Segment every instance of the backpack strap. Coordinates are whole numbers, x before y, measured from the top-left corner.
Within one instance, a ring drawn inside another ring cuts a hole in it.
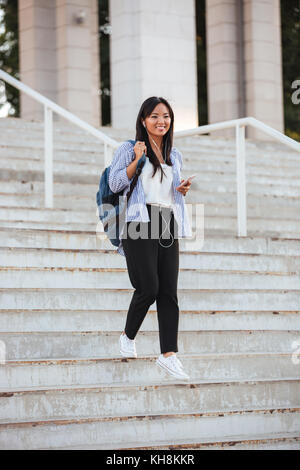
[[[130,185],[130,189],[126,196],[128,201],[137,183],[138,178],[141,172],[146,160],[145,154],[143,153],[142,157],[139,159],[135,173],[133,180]],[[132,145],[135,145],[136,140],[130,140],[128,141],[132,143]]]

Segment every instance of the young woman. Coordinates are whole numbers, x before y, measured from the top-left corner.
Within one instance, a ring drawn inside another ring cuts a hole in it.
[[[134,146],[129,142],[122,143],[115,152],[109,175],[109,186],[113,192],[123,191],[124,196],[129,190],[130,184],[135,174],[137,163],[145,152],[146,162],[129,199],[126,211],[126,221],[120,236],[119,253],[125,256],[130,281],[135,290],[128,311],[125,328],[119,339],[121,355],[125,357],[137,357],[135,342],[135,338],[150,306],[156,301],[157,309],[161,353],[155,363],[173,376],[180,379],[189,379],[176,355],[178,348],[177,344],[179,313],[177,294],[177,287],[179,264],[179,249],[178,238],[191,237],[191,230],[184,201],[184,197],[191,186],[190,182],[184,185],[180,175],[182,164],[182,155],[173,145],[174,114],[170,105],[163,97],[151,97],[144,101],[137,116],[136,127],[136,142]]]

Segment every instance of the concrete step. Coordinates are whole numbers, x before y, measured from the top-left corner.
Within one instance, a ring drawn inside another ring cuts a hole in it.
[[[293,219],[297,221],[300,220],[300,200],[293,206],[289,206],[288,202],[283,206],[276,204],[276,200],[271,205],[269,201],[261,201],[261,203],[254,205],[247,201],[247,218],[254,218],[282,219],[284,213],[284,219]],[[235,200],[233,200],[226,204],[217,201],[214,203],[207,203],[204,198],[197,198],[197,203],[199,204],[203,203],[205,216],[212,217],[216,216],[229,217],[236,217],[237,211],[237,204]],[[194,203],[193,194],[190,194],[186,201],[189,205]]]
[[[104,167],[101,165],[90,165],[82,164],[57,162],[53,167],[54,181],[59,182],[99,184],[99,180]],[[44,174],[43,163],[33,160],[27,164],[26,160],[16,159],[15,163],[11,158],[2,160],[1,168],[1,173],[0,175],[1,181],[14,180],[44,181]],[[283,171],[278,171],[278,175],[274,174],[263,174],[261,170],[256,174],[247,172],[247,183],[258,184],[276,184],[281,185],[283,184],[296,187],[298,190],[300,185],[299,178],[294,170],[294,176],[285,175]],[[200,182],[214,182],[214,184],[223,184],[227,182],[236,185],[236,171],[228,172],[218,170],[204,171],[193,164],[193,171],[198,175],[197,182],[200,188]],[[182,170],[182,177],[189,176],[190,171],[186,168]]]
[[[74,225],[76,220],[78,224],[88,226],[93,224],[95,229],[99,221],[98,210],[95,199],[94,205],[91,204],[89,210],[85,210],[49,208],[41,208],[0,206],[0,222],[23,223],[54,224],[56,225],[61,224],[66,227],[70,224]],[[282,229],[291,230],[300,229],[300,209],[298,213],[292,208],[273,208],[266,206],[257,206],[254,208],[248,207],[247,211],[249,230],[262,227],[264,221],[266,224],[266,229],[272,230],[274,226]],[[232,226],[227,222],[227,218],[232,220],[237,218],[237,209],[233,206],[204,204],[204,223],[205,227],[210,228],[214,221],[218,224],[226,221],[225,229]],[[195,224],[196,216],[199,221],[199,226],[202,221],[202,217],[201,213],[195,205],[190,200],[190,222],[192,226]],[[283,211],[284,217],[282,215]]]
[[[236,149],[224,149],[220,150],[216,148],[211,148],[204,146],[194,148],[188,145],[186,146],[179,145],[178,147],[183,156],[183,170],[193,164],[201,164],[205,165],[213,162],[216,166],[221,165],[225,165],[234,169],[236,168]],[[267,152],[264,150],[252,150],[246,148],[246,168],[249,169],[253,166],[255,166],[266,169],[269,167],[273,167],[277,169],[281,167],[287,169],[294,167],[298,169],[300,165],[300,154],[289,155],[270,150]]]
[[[123,331],[128,308],[115,310],[103,309],[96,310],[54,309],[6,309],[2,306],[0,313],[0,332],[24,333],[41,332],[75,332],[100,332]],[[262,330],[283,331],[300,331],[300,310],[264,310],[256,308],[256,310],[202,310],[198,308],[188,310],[180,309],[180,316],[179,331],[202,331],[237,331],[241,330],[254,331]],[[157,317],[155,303],[150,308],[141,326],[140,332],[147,331],[158,331]]]
[[[68,149],[69,143],[59,142],[56,141],[54,147],[54,168],[63,170],[65,167],[70,165],[71,170],[80,164],[85,168],[98,168],[103,169],[104,163],[104,147],[100,142],[95,144],[95,148],[90,148],[90,145],[77,151],[73,148],[74,141]],[[21,141],[16,144],[13,140],[13,145],[1,142],[0,151],[0,164],[6,168],[17,168],[26,170],[43,168],[44,152],[43,141],[38,142],[38,145],[29,148],[27,141]],[[224,155],[217,152],[210,152],[208,158],[207,151],[203,149],[193,152],[182,149],[184,159],[183,164],[182,171],[187,171],[191,166],[195,170],[202,172],[208,172],[215,171],[227,173],[236,173],[236,159],[235,155]],[[247,173],[261,175],[293,177],[300,172],[300,155],[298,159],[288,160],[284,158],[277,158],[271,155],[262,159],[257,155],[247,155],[246,166]]]
[[[163,416],[174,412],[174,402],[178,403],[175,410],[177,414],[186,413],[226,413],[238,411],[251,412],[258,410],[299,408],[300,386],[300,380],[290,380],[236,381],[232,382],[228,381],[223,383],[202,381],[190,384],[142,384],[138,385],[116,384],[112,386],[100,386],[94,385],[79,387],[75,385],[61,388],[45,387],[22,389],[10,389],[0,391],[1,415],[0,425],[25,422],[53,420],[62,420],[106,417],[111,416],[127,416],[147,414]],[[245,402],[244,396],[249,397]]]
[[[89,210],[81,210],[74,207],[72,209],[64,208],[49,208],[14,206],[0,206],[0,219],[10,221],[27,221],[50,222],[55,221],[59,223],[74,221],[74,218],[78,218],[79,223],[90,223],[99,220],[95,196],[95,201],[90,203]],[[282,212],[284,212],[284,220],[295,219],[295,223],[299,222],[295,208],[263,205],[252,207],[248,204],[247,212],[249,220],[262,217],[268,214],[268,219],[277,219],[281,216],[283,220]],[[205,203],[200,200],[196,203],[191,199],[187,201],[190,211],[190,220],[192,224],[194,218],[195,219],[197,204],[203,204],[205,216],[210,217],[236,217],[237,210],[235,203],[227,204],[215,204]],[[197,210],[197,218],[201,219],[201,213]]]
[[[228,153],[235,154],[235,139],[221,137],[211,132],[211,135],[203,135],[181,138],[174,135],[174,144],[180,148],[189,148],[199,150],[211,150],[219,149],[223,154]],[[43,121],[30,121],[20,118],[10,118],[7,119],[3,118],[0,121],[0,128],[4,127],[6,131],[10,131],[15,134],[17,130],[20,135],[31,135],[41,140],[43,139],[44,125]],[[259,141],[251,139],[246,139],[246,148],[248,153],[253,152],[262,152],[267,156],[269,152],[287,159],[291,157],[299,159],[299,152],[293,150],[288,147],[273,140],[267,141]],[[98,139],[76,126],[63,119],[58,121],[54,120],[54,131],[55,139],[74,140],[82,140],[83,137],[88,140],[98,142]],[[134,139],[134,133],[131,128],[125,129],[119,129],[108,126],[100,126],[99,130],[118,141],[121,142],[129,138]]]
[[[60,230],[69,231],[73,231],[75,230],[92,232],[96,233],[97,229],[97,221],[93,223],[87,224],[89,223],[72,222],[74,223],[58,223],[43,221],[26,221],[18,220],[20,221],[4,220],[0,220],[0,228],[5,228],[9,227],[15,229],[15,228],[30,229],[43,229],[55,231]],[[102,225],[99,230],[102,231]],[[291,232],[293,237],[295,235]],[[290,233],[288,231],[288,236]]]
[[[121,256],[115,251],[96,249],[92,250],[80,249],[29,248],[13,247],[0,247],[0,254],[2,267],[28,267],[45,268],[49,267],[66,268],[113,269],[115,268],[122,269],[126,268],[126,262],[125,257]],[[278,274],[282,273],[291,274],[300,272],[300,255],[291,257],[286,255],[272,254],[268,255],[253,253],[237,253],[184,251],[180,250],[180,269],[219,270],[235,271]]]
[[[211,147],[217,147],[222,148],[225,146],[235,148],[235,137],[229,137],[217,136],[214,132],[209,135],[198,135],[187,137],[180,137],[175,135],[175,139],[179,142],[183,143],[187,142],[195,146],[203,145],[207,145]],[[0,119],[0,128],[11,129],[16,129],[20,132],[23,130],[27,132],[32,131],[43,133],[44,129],[44,120],[29,120],[22,118],[9,117]],[[297,154],[297,152],[282,144],[270,138],[270,140],[261,141],[253,139],[248,139],[246,140],[248,148],[259,149],[263,148],[272,149],[276,148],[280,150]],[[82,135],[85,131],[63,118],[56,118],[55,114],[54,125],[55,132],[65,135],[67,133]],[[134,134],[133,130],[129,127],[120,129],[109,126],[99,126],[99,130],[100,130],[110,136],[116,136],[121,135],[121,140],[129,134]]]
[[[43,147],[44,143],[44,129],[30,128],[21,128],[17,130],[13,127],[7,127],[3,141],[8,148],[22,146],[26,146],[26,138],[39,144],[40,147]],[[53,136],[54,146],[70,144],[72,145],[75,143],[81,144],[85,142],[96,145],[103,145],[102,141],[95,137],[91,134],[76,126],[77,128],[65,130],[57,128],[54,124],[53,132]],[[15,137],[17,131],[19,137],[17,145],[15,143]],[[106,135],[108,134],[104,132]]]
[[[198,136],[186,138],[177,138],[175,134],[174,141],[174,145],[184,152],[191,152],[195,151],[210,155],[219,151],[226,155],[235,156],[235,141],[231,139],[214,138],[214,136]],[[264,156],[263,161],[267,160],[271,154],[274,160],[280,159],[285,160],[292,158],[299,161],[299,153],[290,149],[286,146],[279,144],[274,141],[267,142],[263,142],[264,146],[260,141],[253,141],[246,139],[246,153],[249,158],[253,154],[260,154],[263,150]],[[65,125],[58,123],[54,125],[54,141],[56,144],[63,143],[72,143],[76,142],[80,143],[83,141],[97,144],[102,142],[88,133],[75,126]],[[43,146],[44,134],[43,124],[36,126],[26,124],[17,126],[6,124],[6,136],[15,135],[16,129],[20,137],[20,141],[26,145],[26,137],[39,142],[39,146]],[[121,143],[130,138],[135,138],[132,134],[132,129],[125,130],[113,129],[107,126],[99,128],[105,133]],[[10,138],[7,145],[11,144],[12,140]]]
[[[264,210],[269,210],[269,212],[275,213],[279,210],[285,211],[286,209],[290,211],[293,210],[295,215],[299,208],[299,197],[282,196],[278,196],[270,194],[252,194],[248,192],[246,196],[247,212],[253,213],[259,213]],[[234,208],[235,212],[237,207],[237,198],[236,193],[226,194],[226,199],[223,192],[212,192],[196,189],[193,188],[193,192],[187,193],[185,200],[188,203],[194,202],[203,203],[208,209],[217,207],[230,209]],[[23,205],[22,202],[23,195],[19,197],[19,205]],[[89,199],[93,202],[92,197]],[[42,207],[41,203],[40,207]]]
[[[8,194],[14,195],[15,194],[25,194],[29,195],[36,194],[44,198],[44,181],[36,181],[24,180],[18,181],[13,179],[9,181],[1,181],[1,195]],[[100,177],[99,173],[99,181],[94,184],[90,184],[78,183],[78,185],[74,185],[73,183],[65,182],[54,182],[53,185],[54,191],[54,195],[62,197],[64,196],[71,197],[90,197],[94,192],[95,196],[99,186]]]
[[[154,445],[181,444],[192,442],[200,443],[238,441],[285,438],[289,439],[299,437],[299,410],[280,409],[272,410],[261,410],[248,412],[240,411],[225,413],[221,416],[217,413],[186,414],[150,415],[123,417],[89,418],[70,420],[51,420],[44,422],[32,422],[9,424],[3,424],[0,428],[0,447],[7,449],[33,449],[80,448],[93,445],[100,449],[110,448],[117,449],[134,447],[135,448]],[[242,429],[246,434],[240,434]]]
[[[58,134],[57,132],[54,136],[53,143],[54,149],[79,149],[85,151],[97,151],[100,146],[103,147],[103,143],[97,139],[80,131],[80,133]],[[18,140],[12,139],[12,136],[16,136],[16,130],[8,131],[2,136],[1,145],[7,147],[21,148],[30,146],[31,147],[43,150],[44,146],[44,136],[43,132],[37,133],[39,132],[28,130],[18,131]],[[196,144],[189,140],[185,143],[179,141],[174,139],[173,145],[177,147],[181,152],[192,153],[199,152],[199,148],[204,155],[208,153],[217,154],[217,153],[225,155],[235,155],[235,146],[231,146],[226,143],[223,147],[219,145],[214,145],[212,146],[207,143]],[[127,134],[121,138],[113,139],[120,143],[135,137]],[[250,148],[247,144],[246,151],[253,153],[254,151],[259,152],[256,148]],[[298,158],[297,152],[286,152],[296,159]],[[273,150],[274,147],[268,151]]]
[[[194,173],[198,174],[198,180],[235,180],[236,176],[235,164],[209,161],[185,161],[182,171],[184,175],[191,166]],[[246,169],[247,180],[252,181],[258,179],[273,180],[273,178],[280,183],[280,179],[283,181],[287,179],[297,184],[297,178],[299,180],[300,166],[297,173],[297,167],[288,167],[284,166],[276,167],[272,166],[252,165],[249,164]],[[101,174],[104,168],[103,153],[97,163],[88,162],[88,157],[83,162],[65,161],[60,161],[56,160],[53,166],[54,174],[59,173],[67,173],[66,176],[72,175],[73,179],[82,172],[85,175],[90,175],[91,179],[95,175]],[[37,178],[39,173],[42,175],[44,171],[44,163],[43,158],[37,159],[7,157],[0,154],[0,166],[4,175],[14,174],[14,172],[34,172]],[[2,175],[1,180],[5,179]]]
[[[92,204],[89,211],[73,209],[75,210],[52,208],[37,208],[13,206],[0,206],[0,221],[11,221],[12,223],[27,222],[50,223],[55,221],[58,224],[66,224],[69,222],[74,222],[75,218],[81,224],[85,224],[97,223],[99,220],[96,199],[93,207]],[[208,204],[204,204],[204,213],[205,221],[215,218],[223,219],[228,218],[236,218],[236,208],[232,206],[217,206]],[[276,210],[266,206],[256,210],[256,214],[251,214],[251,208],[249,208],[249,226],[252,220],[254,223],[262,217],[262,211],[269,212],[267,222],[272,223],[273,218],[278,219],[283,208]],[[292,227],[291,221],[295,222],[296,228],[298,225],[298,218],[292,217],[295,211],[287,208],[285,218],[280,219],[289,222],[288,228]],[[190,217],[190,223],[194,222],[196,211],[196,207],[189,206],[192,210]],[[198,219],[201,220],[201,214],[198,210],[197,215]],[[193,203],[190,200],[190,205]]]
[[[37,209],[19,208],[13,209],[8,207],[0,209],[0,228],[44,229],[55,231],[59,230],[70,231],[83,231],[92,232],[95,236],[100,237],[100,233],[103,232],[103,226],[98,217],[97,208],[95,208],[94,218],[88,213],[71,211],[65,210],[60,213],[60,217],[56,217],[61,210],[55,209],[45,209],[41,210]],[[259,218],[247,217],[247,232],[249,236],[267,236],[283,238],[299,238],[300,228],[300,221],[292,219]],[[203,220],[204,221],[205,236],[209,236],[211,233],[215,235],[219,232],[231,236],[235,236],[237,232],[237,218],[229,216],[215,216],[205,215],[204,220],[200,215],[198,227],[198,234],[196,239],[195,224],[195,216],[190,217],[193,240],[189,239],[189,249],[194,249],[195,246],[202,245],[204,236],[203,229]],[[84,218],[90,220],[90,222],[85,222],[77,218],[77,215],[82,213]]]
[[[110,253],[116,253],[116,249],[107,238],[103,239],[93,232],[79,231],[66,231],[60,230],[54,231],[42,229],[35,229],[37,230],[16,228],[12,231],[11,229],[2,227],[0,230],[0,247],[39,248],[64,249],[97,250],[106,250]],[[185,239],[179,239],[180,251],[209,252],[235,253],[286,255],[299,256],[300,248],[300,240],[267,236],[255,236],[239,237],[227,234],[223,231],[212,233],[206,232],[206,237],[198,243],[193,243],[189,240]]]
[[[294,178],[290,177],[283,177],[274,175],[270,176],[259,174],[252,174],[247,173],[246,178],[246,184],[273,184],[284,185],[284,184],[298,188],[300,184],[298,176]],[[210,181],[217,185],[221,184],[230,183],[236,187],[236,176],[235,172],[229,173],[220,172],[220,171],[203,172],[199,169],[198,173],[196,168],[194,172],[197,176],[197,183],[200,189],[202,183]],[[191,171],[187,168],[181,173],[184,175],[190,176]],[[196,177],[195,179],[195,185],[196,183]],[[194,165],[192,172],[193,174]]]
[[[145,356],[141,355],[136,359],[126,359],[121,357],[99,358],[94,357],[84,358],[54,358],[46,359],[6,361],[0,369],[0,389],[5,389],[19,387],[40,387],[74,385],[80,386],[88,384],[111,385],[116,383],[131,384],[137,384],[141,382],[151,384],[159,382],[167,383],[174,382],[174,378],[158,366],[155,362],[159,352],[154,356]],[[178,354],[190,378],[189,382],[198,381],[245,381],[289,379],[300,379],[299,365],[293,363],[291,352],[279,353],[259,352],[261,353],[224,353],[188,355]],[[183,381],[175,379],[179,383]]]
[[[99,139],[92,140],[84,135],[78,139],[73,139],[71,135],[69,139],[63,138],[57,139],[53,138],[53,147],[54,151],[59,150],[71,151],[71,150],[87,152],[97,152],[101,150],[103,153],[103,144]],[[42,152],[44,148],[44,139],[41,135],[39,138],[29,133],[24,134],[20,134],[17,139],[12,140],[12,136],[4,135],[1,139],[1,146],[9,148],[11,145],[14,149],[19,148],[21,152],[22,147],[37,149]],[[11,135],[15,135],[14,131]]]
[[[9,129],[20,132],[24,131],[28,132],[31,131],[43,133],[44,131],[44,120],[30,120],[23,118],[8,117],[0,119],[0,129],[5,127],[5,130]],[[54,132],[60,133],[64,135],[68,133],[75,134],[80,134],[81,136],[87,131],[85,131],[76,125],[73,124],[69,121],[54,114],[53,124]],[[115,132],[117,131],[109,126],[99,126],[99,129],[103,132],[107,131],[107,133]],[[90,136],[89,132],[87,135]],[[126,132],[130,131],[128,129]]]
[[[91,310],[109,305],[114,310],[127,309],[132,297],[133,289],[76,289],[56,288],[18,289],[13,288],[9,289],[0,289],[0,302],[2,309],[60,309]],[[180,308],[184,310],[224,310],[276,310],[298,310],[300,290],[263,289],[259,290],[252,289],[200,289],[196,290],[188,289],[178,289],[178,299]]]
[[[36,332],[0,332],[0,339],[5,345],[5,360],[26,360],[71,358],[114,357],[119,357],[119,337],[122,331],[72,331]],[[233,353],[264,352],[295,352],[293,346],[299,341],[300,347],[300,331],[260,330],[207,331],[199,330],[199,325],[195,331],[179,331],[178,346],[180,354]],[[137,355],[154,355],[160,352],[158,331],[140,331],[136,339]]]
[[[224,155],[235,155],[236,151],[236,143],[235,138],[224,138],[216,136],[213,133],[209,136],[197,136],[182,138],[180,138],[175,135],[174,140],[175,145],[180,149],[184,148],[187,151],[196,151],[205,149],[207,153],[219,151]],[[299,152],[290,148],[289,147],[274,140],[260,140],[246,139],[245,143],[246,145],[246,155],[252,154],[256,155],[263,154],[263,158],[268,158],[271,154],[274,158],[291,159],[299,160]]]
[[[262,195],[259,196],[248,194],[247,199],[247,211],[249,215],[265,215],[272,214],[277,216],[283,212],[288,215],[297,217],[300,207],[300,202],[299,198],[293,197],[278,197]],[[205,210],[212,214],[222,213],[235,214],[237,205],[235,194],[227,195],[224,202],[224,194],[220,193],[214,194],[201,192],[193,189],[193,192],[186,196],[186,204],[195,203],[195,201],[205,204]],[[54,196],[54,208],[81,211],[90,211],[95,205],[95,196],[96,192],[94,189],[89,196]],[[1,193],[1,206],[14,207],[21,206],[25,208],[43,208],[44,204],[44,194],[19,194]]]
[[[83,150],[79,151],[66,149],[60,150],[59,148],[54,150],[53,157],[54,165],[56,168],[56,162],[60,164],[69,164],[96,165],[100,168],[104,167],[104,146],[100,143],[101,146],[98,151],[87,151]],[[39,163],[43,163],[44,159],[44,148],[34,147],[36,148],[31,148],[25,145],[22,147],[16,147],[12,145],[8,146],[0,146],[0,158],[2,162],[4,159],[18,161],[22,164],[23,161],[26,161]]]
[[[53,169],[54,173],[70,173],[74,175],[78,173],[79,175],[83,174],[88,175],[99,175],[99,178],[104,168],[102,163],[94,164],[88,162],[88,161],[80,163],[70,161],[68,162],[55,161],[53,165]],[[22,172],[20,171],[28,172],[33,171],[36,173],[44,173],[44,160],[25,159],[8,157],[0,157],[0,165],[1,171],[6,172],[10,170],[15,171]]]
[[[58,288],[75,289],[84,287],[87,289],[109,289],[113,287],[115,289],[131,289],[132,285],[128,275],[127,268],[92,268],[88,267],[84,268],[48,267],[30,267],[25,268],[15,267],[0,267],[0,288],[15,288],[19,289],[30,288],[40,289],[45,287],[49,288]],[[202,269],[191,269],[181,268],[179,272],[178,281],[178,288],[194,290],[201,289],[225,289],[223,290],[240,289],[256,290],[265,289],[297,289],[300,285],[300,273],[296,274],[289,273],[255,272],[256,271],[248,272],[242,270]]]
[[[260,141],[252,142],[247,139],[246,142],[246,165],[251,164],[256,164],[266,166],[274,164],[274,166],[289,166],[293,164],[298,167],[300,160],[300,152],[294,151],[287,146],[275,143],[275,141],[270,143]],[[183,164],[188,159],[197,160],[197,155],[201,155],[201,159],[207,159],[211,158],[217,161],[236,161],[236,148],[235,141],[227,141],[223,142],[222,139],[212,139],[204,141],[200,140],[194,142],[191,138],[185,143],[175,138],[174,140],[174,144],[181,152],[183,156]]]
[[[74,223],[77,219],[79,224],[92,224],[96,225],[99,220],[96,202],[96,197],[94,210],[86,211],[78,211],[65,209],[47,208],[43,208],[11,207],[0,206],[0,220],[4,221],[5,220],[13,222],[24,221],[24,222],[31,221],[29,222],[48,223],[55,222],[58,224],[63,224]]]
[[[202,159],[200,154],[198,152],[196,158],[185,158],[183,162],[182,172],[191,172],[190,167],[195,174],[199,173],[198,179],[200,179],[204,173],[216,172],[217,174],[236,175],[236,161],[218,161]],[[277,177],[289,178],[293,179],[300,171],[300,160],[294,166],[292,162],[289,166],[287,162],[275,165],[266,163],[264,166],[264,161],[254,163],[246,161],[246,177],[257,175],[258,176],[263,176],[272,178]]]
[[[273,236],[277,236],[280,238],[298,238],[300,233],[300,221],[292,219],[284,219],[247,217],[247,230],[250,236],[256,234],[264,234]],[[204,215],[204,222],[205,230],[210,230],[208,231],[217,230],[232,231],[232,233],[236,233],[237,229],[237,218],[228,216],[227,217]],[[193,219],[190,227],[194,230]]]
[[[183,172],[192,166],[207,170],[217,168],[220,170],[235,172],[236,164],[236,158],[235,151],[226,152],[215,149],[198,147],[194,149],[190,147],[182,147],[180,144],[179,149],[183,155]],[[279,169],[283,168],[283,171],[291,172],[293,168],[300,171],[300,155],[288,156],[271,152],[265,153],[262,159],[260,150],[254,152],[249,150],[246,154],[246,165],[247,171],[257,173],[261,169],[263,174],[277,175]],[[79,151],[73,148],[69,149],[68,146],[70,140],[65,141],[56,138],[56,143],[54,151],[54,162],[77,163],[100,165],[100,167],[104,165],[104,145],[100,142],[96,142],[96,149],[89,149],[83,148]],[[25,160],[31,160],[43,162],[44,158],[44,144],[42,140],[38,141],[39,145],[29,148],[26,141],[16,146],[13,139],[9,145],[0,145],[0,159]],[[79,139],[82,143],[82,137],[75,135],[70,137],[72,144]],[[89,140],[84,137],[85,142]]]
[[[287,181],[280,185],[268,184],[258,184],[247,183],[247,190],[248,196],[252,195],[272,197],[272,196],[288,198],[292,197],[297,198],[300,194],[300,189],[289,185]],[[44,199],[44,181],[38,181],[22,180],[20,181],[11,179],[10,181],[1,181],[1,195],[29,194],[27,195],[37,194]],[[54,193],[55,197],[92,197],[91,194],[96,194],[99,185],[99,181],[93,184],[89,184],[79,183],[75,185],[66,181],[67,182],[54,182]],[[196,180],[193,183],[193,191],[196,191],[195,198],[198,190],[200,195],[208,194],[212,197],[220,195],[223,196],[226,192],[226,197],[231,195],[235,197],[236,193],[236,185],[229,182],[221,182],[217,181],[213,188],[210,182],[201,181],[201,187]],[[101,171],[98,176],[100,178]]]
[[[45,172],[33,169],[31,170],[13,169],[5,167],[1,169],[0,178],[1,184],[2,186],[2,182],[7,181],[14,180],[30,182],[40,181],[40,182],[44,181],[44,173]],[[53,176],[54,182],[58,182],[63,183],[64,181],[69,183],[84,184],[90,184],[99,185],[100,178],[103,168],[99,170],[99,174],[86,174],[78,172],[79,173],[71,173],[59,172],[54,169],[53,172]]]
[[[132,442],[131,446],[126,448],[122,445],[122,450],[181,450],[185,451],[190,450],[296,450],[300,449],[300,437],[280,437],[278,433],[276,439],[275,436],[269,438],[250,440],[252,439],[247,439],[233,440],[225,442],[212,442],[214,441],[198,443],[197,440],[189,440],[189,442],[177,441],[177,444],[169,444],[167,441],[164,446],[161,442],[153,442],[147,446],[146,444],[142,447],[137,445],[135,448]],[[96,450],[101,449],[101,445],[87,445],[77,447],[75,446],[64,448],[66,450]],[[110,449],[108,444],[104,449]],[[111,450],[115,447],[111,446]]]
[[[96,192],[95,187],[92,193],[88,196],[75,195],[63,197],[65,196],[58,196],[54,195],[54,208],[59,209],[77,210],[82,211],[90,210],[95,205],[96,195],[95,197]],[[6,207],[11,206],[21,206],[29,208],[43,208],[45,205],[45,198],[44,194],[29,194],[19,193],[13,194],[1,193],[1,204]],[[297,198],[292,198],[297,201],[296,203],[298,206],[298,202]]]
[[[63,209],[85,211],[89,210],[95,206],[96,196],[96,190],[97,189],[93,188],[93,192],[87,196],[74,195],[63,197],[65,196],[58,196],[54,195],[54,208],[59,209]],[[41,208],[45,207],[45,198],[44,194],[40,194],[18,193],[14,194],[6,193],[1,193],[1,204],[6,207],[11,206],[20,206],[30,208]],[[297,200],[296,204],[298,204],[297,198],[291,198]],[[293,204],[293,201],[290,203]]]

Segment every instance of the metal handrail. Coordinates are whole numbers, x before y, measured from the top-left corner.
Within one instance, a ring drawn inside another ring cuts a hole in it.
[[[174,136],[178,138],[203,134],[230,128],[235,128],[236,154],[236,170],[237,198],[237,228],[238,236],[247,236],[246,193],[246,182],[245,159],[246,155],[245,136],[245,128],[247,125],[255,128],[293,149],[300,152],[300,143],[299,143],[275,129],[252,117],[246,117],[238,119],[200,126],[196,128],[174,132]],[[114,149],[118,147],[119,143],[68,111],[8,74],[0,69],[0,78],[33,98],[44,106],[44,140],[45,146],[44,150],[45,158],[45,206],[53,208],[53,112],[55,112],[93,135],[104,143],[104,152],[105,166],[110,163]]]
[[[237,195],[237,232],[238,236],[247,236],[247,215],[246,192],[246,157],[245,134],[245,128],[247,125],[255,128],[272,137],[276,140],[295,150],[300,152],[300,143],[283,134],[279,131],[252,117],[243,118],[205,125],[191,129],[174,132],[175,137],[185,137],[209,133],[215,131],[231,128],[235,128],[236,154],[236,173]]]
[[[212,124],[204,125],[191,129],[186,130],[178,131],[173,134],[179,137],[183,137],[204,134],[219,130],[239,127],[244,127],[248,125],[253,127],[272,137],[282,143],[290,147],[295,150],[300,151],[300,143],[289,137],[283,134],[279,131],[252,117],[247,117],[243,118],[238,119],[225,121]]]
[[[31,88],[2,70],[0,70],[0,79],[8,83],[31,97],[42,104],[44,107],[44,147],[45,201],[45,207],[53,208],[53,111],[94,136],[104,143],[104,156],[105,166],[108,165],[112,158],[113,150],[119,146],[119,142],[116,141],[70,112]]]

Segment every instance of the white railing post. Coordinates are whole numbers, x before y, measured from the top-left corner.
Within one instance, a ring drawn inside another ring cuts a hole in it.
[[[246,194],[246,177],[245,154],[245,126],[237,124],[236,127],[236,165],[237,199],[237,228],[238,236],[247,236],[247,217]]]
[[[53,208],[53,114],[52,110],[48,107],[44,105],[44,169],[45,177],[44,175],[45,195],[45,207],[49,208]]]
[[[112,160],[113,154],[114,149],[109,145],[105,142],[104,143],[104,166],[105,168],[110,165]]]

